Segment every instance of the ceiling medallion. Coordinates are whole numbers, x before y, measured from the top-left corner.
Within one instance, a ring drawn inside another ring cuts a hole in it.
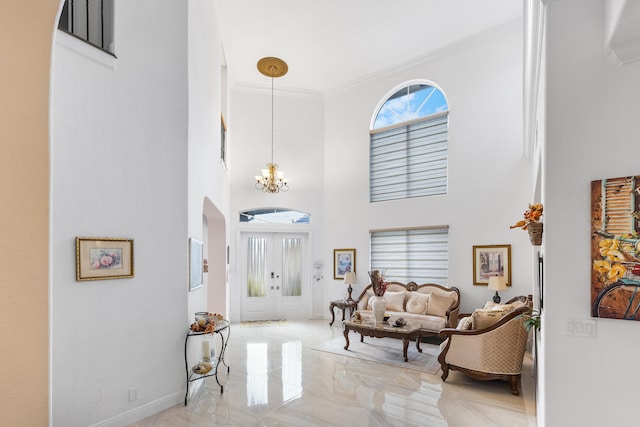
[[[262,170],[260,175],[255,176],[256,182],[255,186],[257,189],[267,193],[277,193],[281,191],[288,191],[288,181],[283,171],[278,171],[278,165],[273,161],[274,143],[274,78],[284,76],[288,70],[288,66],[283,60],[273,57],[266,57],[258,60],[257,67],[260,73],[271,78],[271,161],[266,164],[267,168]]]

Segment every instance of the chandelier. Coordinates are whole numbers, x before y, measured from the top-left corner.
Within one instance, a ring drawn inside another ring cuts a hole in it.
[[[271,77],[271,161],[266,165],[266,169],[262,169],[261,174],[255,176],[256,182],[255,186],[257,189],[267,193],[277,193],[281,191],[288,191],[288,182],[283,171],[278,171],[278,165],[273,161],[274,119],[274,78],[283,76],[287,73],[288,69],[287,63],[278,58],[272,57],[266,57],[259,60],[257,64],[258,70],[264,75]]]

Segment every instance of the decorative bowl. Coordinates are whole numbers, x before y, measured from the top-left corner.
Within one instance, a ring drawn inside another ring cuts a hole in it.
[[[201,362],[193,366],[192,369],[194,373],[202,375],[206,374],[212,370],[214,366],[210,363],[205,362]]]

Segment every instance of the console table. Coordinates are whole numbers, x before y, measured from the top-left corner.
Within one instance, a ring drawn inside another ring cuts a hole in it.
[[[224,386],[220,382],[218,378],[218,370],[221,362],[227,369],[228,374],[231,368],[225,363],[224,356],[230,333],[230,322],[227,320],[222,320],[215,323],[215,328],[213,332],[194,332],[190,330],[187,333],[185,340],[185,364],[187,383],[185,398],[184,403],[186,407],[189,394],[189,387],[191,383],[208,377],[214,376],[220,388],[222,394],[224,390]],[[212,370],[205,374],[197,374],[192,371],[188,365],[187,352],[189,339],[196,336],[202,336],[205,335],[218,335],[221,340],[221,345],[219,355],[215,360],[210,360],[213,365]],[[226,340],[224,334],[225,330],[226,332]]]
[[[331,313],[332,317],[330,324],[331,327],[335,320],[334,308],[339,308],[342,312],[342,321],[346,320],[345,319],[345,310],[349,309],[349,318],[353,313],[353,312],[357,306],[357,302],[352,300],[344,300],[339,300],[331,301],[330,304],[329,309]]]

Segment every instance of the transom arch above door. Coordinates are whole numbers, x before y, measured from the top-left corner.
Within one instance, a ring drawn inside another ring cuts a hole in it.
[[[282,224],[309,224],[312,216],[308,213],[289,208],[255,208],[246,210],[240,211],[239,216],[239,222],[244,223]]]

